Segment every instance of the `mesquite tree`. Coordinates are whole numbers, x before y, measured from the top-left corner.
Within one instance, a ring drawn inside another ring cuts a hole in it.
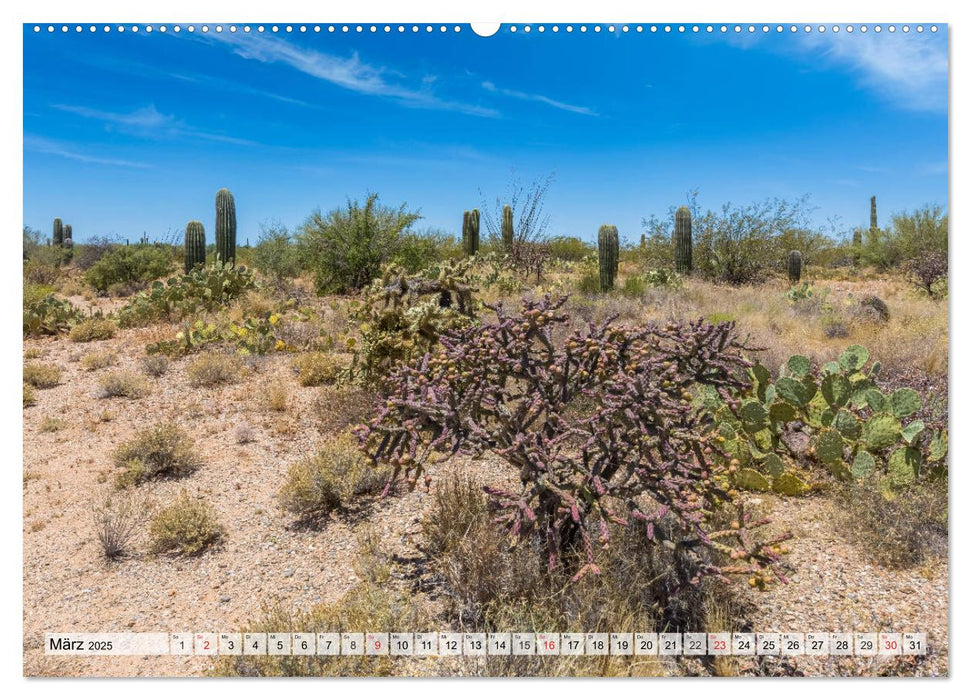
[[[788,535],[759,543],[752,532],[767,521],[754,521],[741,512],[729,529],[710,532],[706,516],[716,504],[731,500],[729,471],[738,467],[719,447],[711,422],[697,407],[691,391],[701,386],[713,387],[734,407],[738,393],[751,388],[747,359],[730,323],[712,325],[703,321],[635,327],[616,325],[614,319],[570,332],[562,307],[566,299],[524,301],[520,315],[509,315],[501,305],[491,306],[497,321],[444,334],[435,350],[397,369],[375,418],[357,430],[362,447],[372,458],[394,467],[388,486],[403,476],[414,487],[427,460],[492,452],[518,471],[522,487],[518,493],[499,487],[486,488],[501,522],[515,538],[540,538],[552,569],[566,565],[575,578],[597,572],[596,551],[610,545],[610,525],[643,524],[643,533],[652,543],[690,549],[696,555],[695,583],[702,575],[757,574],[770,567],[785,581],[774,565],[779,556],[772,547]],[[730,555],[733,564],[718,567],[709,556],[714,549]]]

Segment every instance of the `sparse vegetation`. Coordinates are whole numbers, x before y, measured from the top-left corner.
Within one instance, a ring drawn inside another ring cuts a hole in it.
[[[69,334],[70,340],[74,342],[83,343],[99,340],[104,340],[114,338],[117,328],[116,324],[110,320],[102,318],[90,318],[78,324],[72,328]]]
[[[225,528],[219,523],[214,509],[199,498],[193,498],[184,491],[173,502],[159,510],[152,521],[149,532],[151,552],[158,554],[169,554],[196,557],[225,539]]]
[[[191,387],[210,387],[219,385],[235,383],[241,377],[245,370],[245,366],[238,357],[219,353],[206,353],[190,361],[186,367],[186,371]]]
[[[121,397],[131,399],[143,398],[149,391],[148,383],[142,375],[126,370],[119,370],[109,373],[100,379],[98,385],[98,397],[103,398]]]
[[[173,424],[165,424],[140,431],[134,438],[118,447],[112,455],[115,466],[122,471],[117,480],[117,485],[122,487],[162,478],[177,478],[185,476],[199,468],[201,461],[195,452],[193,441],[182,429]]]
[[[39,363],[29,363],[23,367],[23,382],[38,389],[46,389],[54,387],[61,383],[62,371],[57,365]]]
[[[320,352],[303,353],[295,360],[294,367],[298,373],[298,382],[303,386],[319,386],[323,384],[330,384],[336,382],[344,369],[336,360],[332,354]]]
[[[84,369],[90,371],[94,371],[118,364],[118,357],[116,353],[112,351],[96,351],[84,355],[81,360],[81,364]]]
[[[131,489],[109,493],[93,507],[92,518],[96,536],[101,546],[104,556],[109,560],[115,560],[129,553],[129,548],[141,528],[151,515],[151,501]]]

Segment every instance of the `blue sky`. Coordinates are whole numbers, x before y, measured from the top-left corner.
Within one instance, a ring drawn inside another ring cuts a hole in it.
[[[837,216],[844,228],[868,224],[870,194],[877,194],[882,224],[891,212],[931,203],[947,204],[947,34],[943,25],[937,33],[713,34],[521,31],[482,38],[469,31],[438,33],[258,33],[88,32],[24,32],[24,223],[47,234],[55,215],[72,224],[76,241],[95,235],[162,238],[196,218],[212,229],[215,191],[228,186],[236,195],[240,242],[256,242],[261,222],[278,221],[295,228],[317,207],[326,210],[375,190],[386,204],[407,203],[426,217],[418,224],[458,233],[463,211],[502,195],[515,177],[527,182],[556,173],[546,201],[552,233],[593,238],[600,223],[613,222],[630,241],[640,236],[642,218],[684,203],[687,191],[698,188],[701,207],[810,194],[818,224]]]

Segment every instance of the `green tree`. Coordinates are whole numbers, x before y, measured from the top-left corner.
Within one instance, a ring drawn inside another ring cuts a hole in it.
[[[348,200],[346,206],[332,210],[326,215],[317,210],[303,224],[299,238],[310,267],[314,271],[316,289],[319,294],[338,293],[361,289],[380,273],[382,266],[395,258],[401,247],[403,234],[420,218],[420,213],[408,211],[406,203],[394,208],[380,205],[378,193],[370,193],[363,204],[356,200]]]

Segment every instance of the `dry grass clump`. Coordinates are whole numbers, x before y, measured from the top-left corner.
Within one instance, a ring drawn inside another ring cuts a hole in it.
[[[34,405],[36,402],[36,394],[32,386],[24,381],[23,386],[23,393],[22,395],[24,408]]]
[[[121,397],[135,399],[145,396],[148,392],[148,383],[142,375],[126,370],[120,370],[108,374],[99,381],[98,395],[100,398]]]
[[[42,389],[51,388],[59,384],[62,376],[62,370],[55,365],[39,363],[29,363],[23,367],[23,382],[35,388]]]
[[[189,556],[196,556],[222,541],[225,536],[225,529],[218,521],[215,511],[210,505],[199,499],[190,497],[184,490],[171,504],[159,510],[152,522],[149,530],[150,548],[153,553]]]
[[[337,433],[351,426],[358,425],[366,420],[376,399],[373,395],[357,386],[348,385],[346,386],[325,386],[321,387],[312,405],[313,414],[318,423],[319,430],[325,435]]]
[[[247,444],[253,442],[255,438],[255,434],[252,427],[249,423],[243,422],[236,425],[234,429],[234,439],[237,444]]]
[[[142,371],[146,374],[155,378],[161,377],[168,371],[170,363],[168,358],[163,355],[147,355],[141,362]]]
[[[116,483],[120,488],[159,478],[178,478],[191,473],[197,469],[201,463],[194,450],[193,440],[182,429],[173,424],[166,424],[139,431],[133,439],[119,446],[113,454],[113,460],[116,466],[124,470],[117,478]]]
[[[105,368],[117,364],[118,360],[117,354],[111,351],[96,351],[84,355],[81,360],[81,364],[84,369],[89,371],[93,371]]]
[[[93,523],[96,535],[105,557],[110,560],[116,559],[127,553],[130,545],[135,538],[142,525],[148,520],[151,510],[151,501],[131,490],[106,494],[105,498],[93,507]]]
[[[108,319],[98,318],[90,318],[78,324],[70,331],[69,335],[70,341],[82,343],[110,339],[114,337],[117,329],[116,323]]]
[[[268,387],[266,387],[263,399],[267,408],[272,411],[277,412],[286,412],[289,405],[289,393],[286,387],[279,383],[273,383]]]
[[[186,370],[190,385],[194,387],[208,387],[234,383],[240,379],[245,370],[244,364],[238,357],[230,355],[217,353],[207,353],[196,358],[187,365]]]
[[[45,354],[43,350],[36,347],[24,349],[23,358],[24,360],[28,360],[37,359],[41,357]]]
[[[843,521],[840,530],[861,547],[868,558],[880,565],[892,568],[907,568],[919,565],[932,558],[946,556],[948,551],[948,500],[946,483],[920,483],[908,489],[891,493],[881,491],[875,483],[860,482],[839,490],[837,497],[838,509]]]
[[[322,384],[331,384],[337,381],[343,368],[331,354],[319,352],[310,352],[300,355],[293,364],[298,373],[298,382],[303,386],[318,386]]]
[[[374,467],[358,448],[354,439],[345,433],[335,438],[325,442],[315,456],[293,464],[289,469],[284,483],[278,495],[279,502],[284,509],[297,516],[301,523],[314,524],[325,518],[333,511],[347,507],[352,499],[380,492],[387,482],[388,474],[386,470]]]
[[[63,419],[46,416],[41,422],[39,428],[40,432],[56,432],[66,427],[68,423]]]

